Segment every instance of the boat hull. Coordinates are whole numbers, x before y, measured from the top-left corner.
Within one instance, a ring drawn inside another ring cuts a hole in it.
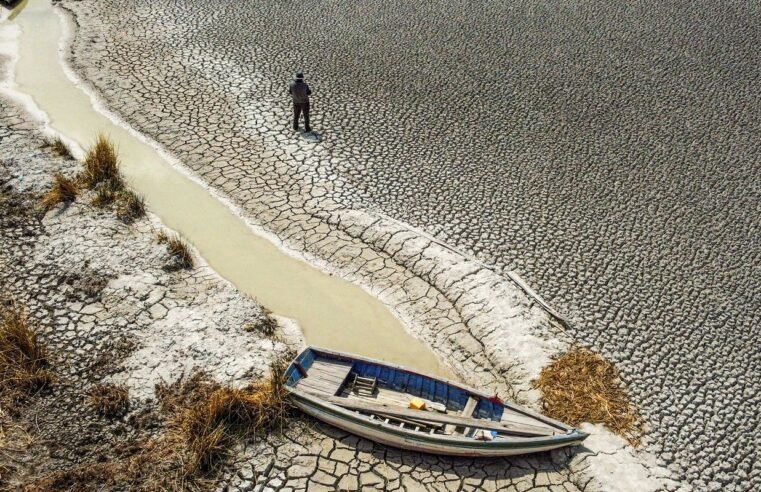
[[[442,455],[465,457],[499,457],[541,452],[581,443],[587,434],[577,433],[541,439],[506,441],[449,440],[401,430],[392,430],[378,422],[374,422],[362,416],[353,415],[329,403],[322,402],[310,396],[296,391],[292,391],[292,401],[295,406],[308,415],[341,429],[369,440],[393,447],[419,452]]]

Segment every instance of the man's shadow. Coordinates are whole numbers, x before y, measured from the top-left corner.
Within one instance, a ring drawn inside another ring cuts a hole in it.
[[[301,132],[301,138],[309,142],[316,143],[321,142],[323,138],[323,134],[317,131],[313,130],[305,133],[305,131]]]

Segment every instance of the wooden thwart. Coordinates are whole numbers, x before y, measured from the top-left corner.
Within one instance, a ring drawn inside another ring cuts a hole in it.
[[[471,396],[469,396],[465,407],[461,413],[461,416],[464,417],[471,418],[479,401]],[[464,427],[459,433],[463,435],[467,435],[471,431],[470,427]],[[446,430],[450,433],[456,431],[450,424]]]
[[[551,436],[555,434],[552,430],[544,428],[526,425],[508,424],[489,420],[430,412],[423,410],[415,410],[388,405],[352,400],[345,398],[332,396],[323,398],[329,402],[344,408],[382,415],[405,418],[440,424],[451,424],[457,426],[496,431],[516,436],[530,437],[545,436]]]
[[[472,417],[473,414],[478,403],[478,400],[470,396],[467,401],[465,407],[461,413],[461,416],[466,417]]]

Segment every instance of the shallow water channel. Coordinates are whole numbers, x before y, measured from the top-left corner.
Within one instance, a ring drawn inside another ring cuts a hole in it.
[[[122,162],[122,171],[132,187],[146,199],[150,209],[160,217],[164,224],[185,236],[217,272],[277,314],[296,320],[303,330],[307,343],[391,361],[423,371],[450,376],[428,347],[410,335],[385,306],[361,288],[345,280],[326,274],[303,261],[287,254],[270,241],[258,235],[227,206],[167,161],[153,148],[95,109],[89,96],[65,74],[59,52],[59,43],[63,34],[62,21],[49,0],[31,0],[14,18],[6,20],[20,25],[19,56],[15,74],[16,89],[31,96],[39,108],[47,114],[54,129],[85,148],[91,144],[98,133],[104,133],[116,143]]]

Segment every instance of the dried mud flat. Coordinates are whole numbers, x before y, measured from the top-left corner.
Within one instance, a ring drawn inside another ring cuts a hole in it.
[[[724,20],[737,26],[716,50],[697,51],[685,62],[669,43],[663,58],[644,64],[658,87],[647,124],[639,121],[649,100],[645,81],[632,76],[624,83],[607,71],[581,89],[562,86],[569,73],[552,74],[548,66],[570,67],[544,59],[550,52],[561,62],[575,57],[601,67],[596,50],[577,52],[570,41],[563,49],[547,50],[534,36],[548,21],[536,12],[530,27],[515,26],[531,54],[513,69],[520,96],[495,108],[521,122],[503,136],[469,131],[494,114],[495,105],[468,104],[492,88],[450,67],[452,60],[500,69],[500,64],[474,48],[476,62],[451,52],[414,51],[408,36],[386,43],[389,31],[429,41],[446,31],[451,45],[482,34],[450,24],[432,33],[417,27],[416,15],[403,7],[375,12],[383,22],[403,29],[375,29],[372,39],[351,7],[310,11],[310,18],[330,25],[294,33],[277,23],[294,15],[266,2],[259,7],[228,5],[206,17],[208,5],[153,2],[66,2],[81,23],[73,58],[75,66],[121,116],[179,156],[185,164],[297,250],[372,287],[461,373],[470,372],[474,383],[503,391],[520,370],[506,363],[517,348],[504,341],[504,329],[546,331],[549,337],[562,338],[533,306],[474,261],[465,267],[426,237],[379,216],[345,208],[381,205],[386,211],[473,250],[500,268],[517,268],[558,304],[575,314],[574,336],[597,347],[618,363],[652,426],[649,445],[671,469],[698,489],[746,490],[758,487],[759,475],[755,433],[758,427],[758,351],[750,343],[758,323],[758,198],[758,184],[757,110],[748,81],[757,80],[757,65],[742,65],[755,38],[753,14],[733,17],[731,9],[699,24],[707,32]],[[313,487],[336,488],[340,476],[348,489],[372,483],[379,488],[451,488],[527,488],[542,484],[593,489],[567,455],[475,464],[408,455],[322,430],[306,440],[298,434],[269,444],[269,454],[256,445],[242,450],[234,485],[251,489],[254,481],[278,489]],[[299,140],[286,131],[287,110],[277,78],[296,64],[321,75],[322,140]],[[429,118],[436,110],[425,97],[431,75],[447,70],[448,80],[438,82],[451,99],[442,119]],[[175,378],[187,367],[158,364],[132,390],[149,394],[156,375],[164,369]],[[163,329],[164,298],[149,298],[159,306],[142,316]],[[711,97],[694,99],[703,77],[720,87]],[[482,300],[491,289],[511,301],[494,307]],[[539,71],[546,85],[526,86],[539,75],[519,76],[527,64]],[[76,220],[58,226],[48,217],[41,225],[59,231],[78,227]],[[75,205],[60,220],[82,219],[88,212]],[[247,373],[237,365],[219,373],[234,381]],[[4,136],[3,149],[25,158],[34,146],[12,149]],[[720,51],[729,69],[725,73],[710,72]],[[167,282],[152,272],[144,280],[143,290]],[[23,119],[7,109],[14,131],[23,133]],[[643,53],[652,53],[652,38],[638,37]],[[67,272],[54,275],[73,285],[85,285]],[[613,75],[637,69],[612,62]],[[260,349],[256,368],[263,369],[269,350]],[[581,10],[563,16],[592,23]],[[619,55],[613,42],[614,60],[629,60],[632,50]],[[608,32],[596,21],[589,37]],[[334,36],[331,26],[356,26]],[[120,224],[103,224],[109,238]],[[400,80],[416,81],[404,90],[394,85]],[[301,457],[291,476],[291,456]],[[673,87],[689,74],[687,88]],[[467,25],[489,26],[488,20],[479,19]],[[336,24],[335,15],[357,19]],[[150,233],[143,228],[144,245],[150,245]],[[216,300],[231,302],[232,290]],[[196,303],[181,295],[191,312]],[[509,320],[495,326],[489,317]],[[510,13],[525,22],[526,12]],[[659,69],[677,66],[673,75]]]
[[[286,351],[286,345],[242,328],[247,324],[255,326],[265,318],[260,307],[204,266],[176,271],[165,248],[154,241],[155,220],[144,218],[129,226],[116,219],[114,213],[90,205],[85,197],[44,214],[38,208],[40,195],[50,186],[55,170],[71,176],[80,168],[77,162],[52,155],[31,118],[9,102],[0,99],[0,186],[2,190],[0,232],[0,295],[5,303],[12,299],[29,312],[31,322],[47,348],[55,381],[49,388],[29,398],[15,420],[3,411],[0,486],[14,491],[29,480],[84,463],[97,463],[112,459],[117,450],[155,433],[154,386],[161,381],[171,383],[201,368],[219,382],[238,383],[262,376],[272,358]],[[87,402],[91,390],[98,383],[126,383],[132,403],[130,413],[119,420],[104,419]]]
[[[291,346],[301,343],[290,331],[273,340],[254,328],[265,319],[260,305],[242,295],[203,263],[189,270],[172,268],[166,249],[156,241],[155,233],[161,226],[154,217],[143,217],[128,225],[117,219],[113,211],[95,207],[87,194],[43,214],[37,207],[40,195],[49,188],[55,171],[73,178],[81,165],[75,160],[54,156],[44,143],[36,122],[11,101],[0,98],[0,208],[0,293],[5,301],[11,297],[26,308],[48,349],[54,380],[50,387],[30,396],[17,415],[2,414],[0,442],[0,489],[61,490],[119,490],[133,488],[121,482],[111,483],[100,467],[132,457],[141,444],[159,434],[164,426],[154,385],[182,381],[201,369],[218,382],[241,385],[261,377],[270,361]],[[240,441],[229,454],[224,473],[214,479],[219,490],[575,490],[600,490],[595,473],[612,464],[619,473],[628,465],[629,477],[677,489],[676,482],[658,480],[655,469],[637,463],[606,462],[601,456],[619,457],[624,444],[617,440],[595,443],[592,449],[569,449],[526,457],[498,460],[449,459],[404,452],[374,444],[309,420],[297,418],[282,432]],[[88,403],[92,391],[100,384],[124,384],[129,392],[129,407],[107,418]],[[484,357],[482,348],[468,358]],[[499,372],[488,366],[493,380]]]
[[[712,2],[548,6],[536,3],[409,2],[255,3],[113,1],[64,2],[80,24],[71,63],[126,120],[168,148],[207,182],[296,247],[338,264],[350,255],[327,257],[310,243],[310,232],[292,224],[318,222],[351,233],[356,222],[336,220],[336,209],[379,209],[462,247],[500,269],[516,269],[572,319],[573,337],[598,349],[618,365],[651,426],[648,442],[664,465],[699,490],[751,490],[761,487],[757,439],[761,350],[755,344],[761,319],[759,225],[761,195],[759,63],[761,13],[755,4],[720,4]],[[288,108],[283,88],[294,68],[304,69],[314,85],[315,139],[300,139],[288,130]],[[354,274],[363,280],[373,276],[361,265]]]
[[[36,207],[56,171],[73,178],[81,165],[73,160],[56,158],[41,148],[40,122],[5,99],[0,101],[0,140],[2,144],[2,283],[4,300],[10,295],[27,308],[49,349],[55,381],[50,388],[34,396],[17,416],[3,415],[1,484],[13,490],[33,482],[45,489],[135,488],[114,481],[114,462],[120,469],[168,425],[156,383],[178,381],[200,367],[219,382],[243,385],[261,375],[269,360],[285,350],[285,343],[250,332],[262,318],[262,308],[233,289],[204,264],[190,271],[167,269],[167,252],[155,242],[156,218],[142,219],[128,226],[92,204],[89,195],[42,215]],[[528,380],[570,341],[547,314],[513,284],[483,266],[392,220],[344,210],[324,214],[332,202],[324,198],[319,216],[281,213],[278,230],[328,270],[340,272],[368,285],[422,338],[468,382],[536,404]],[[635,489],[680,488],[645,452],[634,453],[625,442],[596,427],[587,447],[507,460],[464,460],[415,455],[376,445],[307,420],[296,420],[285,433],[241,441],[226,462],[228,472],[215,479],[222,490],[322,490],[371,488],[385,490],[525,490],[529,489],[608,490],[623,476]],[[88,403],[90,395],[103,384],[124,383],[129,391],[129,412],[104,418]],[[290,330],[279,335],[298,346],[298,335]]]

